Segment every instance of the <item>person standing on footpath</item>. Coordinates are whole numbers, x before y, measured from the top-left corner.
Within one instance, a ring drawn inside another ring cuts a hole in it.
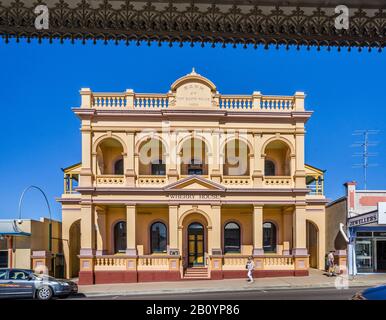
[[[253,276],[254,264],[253,257],[251,256],[249,257],[248,258],[248,262],[247,260],[246,269],[249,271],[247,272],[248,280],[246,280],[250,283],[253,283],[254,281]]]

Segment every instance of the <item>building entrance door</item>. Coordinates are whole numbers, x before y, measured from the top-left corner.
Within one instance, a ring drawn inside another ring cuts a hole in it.
[[[1,250],[0,253],[0,268],[8,268],[8,250]]]
[[[377,263],[376,268],[378,272],[386,272],[386,240],[378,240],[376,241]]]
[[[204,228],[202,224],[198,223],[191,223],[188,228],[188,264],[191,268],[191,266],[204,266]]]

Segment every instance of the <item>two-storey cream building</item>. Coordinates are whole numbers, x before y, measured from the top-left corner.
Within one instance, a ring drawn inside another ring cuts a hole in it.
[[[72,109],[81,121],[82,151],[81,163],[64,169],[64,193],[59,200],[62,205],[63,234],[67,277],[79,276],[79,284],[173,280],[199,278],[220,279],[246,276],[245,267],[248,256],[254,256],[256,277],[294,275],[308,275],[309,267],[324,269],[325,241],[325,198],[323,194],[323,171],[304,164],[305,124],[312,114],[304,108],[305,93],[298,92],[293,96],[266,96],[257,91],[250,95],[220,95],[214,83],[194,71],[175,81],[167,94],[145,94],[127,90],[122,93],[96,93],[87,88],[81,90],[81,107]]]

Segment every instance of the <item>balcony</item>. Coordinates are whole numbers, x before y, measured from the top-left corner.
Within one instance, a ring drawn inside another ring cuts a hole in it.
[[[306,172],[306,186],[309,191],[310,191],[308,195],[311,196],[323,196],[324,194],[324,175],[325,171],[319,169],[312,166],[306,164],[305,166]]]
[[[113,185],[119,186],[123,186],[125,183],[125,177],[122,175],[97,175],[95,180],[96,184],[96,186],[115,186]]]
[[[272,187],[287,188],[291,188],[294,186],[293,182],[293,178],[290,176],[264,176],[263,179],[263,186],[266,187]]]
[[[224,185],[228,187],[234,187],[238,188],[243,187],[249,187],[252,185],[252,181],[250,177],[248,176],[223,176],[222,182],[223,184]]]
[[[137,186],[140,187],[146,187],[151,188],[158,187],[162,187],[166,185],[168,180],[167,179],[166,175],[140,175],[137,180]]]

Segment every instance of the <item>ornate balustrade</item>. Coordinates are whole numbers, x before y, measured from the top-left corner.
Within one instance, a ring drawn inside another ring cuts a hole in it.
[[[219,107],[220,109],[239,110],[244,110],[249,109],[251,110],[253,106],[253,101],[252,96],[231,95],[227,96],[220,96],[219,101]]]
[[[140,175],[138,178],[137,183],[138,187],[159,187],[164,185],[167,184],[167,178],[166,176],[150,175]]]
[[[256,265],[256,269],[269,270],[294,270],[294,258],[291,256],[271,255],[267,255],[262,257],[257,257],[262,260],[262,264],[260,267]],[[248,255],[223,255],[223,261],[222,270],[245,270],[245,267],[248,260]]]
[[[233,186],[238,187],[243,187],[243,186],[247,187],[251,185],[251,178],[248,176],[224,176],[222,182],[225,185],[231,187]]]
[[[292,111],[295,107],[295,101],[294,97],[290,97],[270,96],[262,96],[259,108],[262,111],[270,111],[279,112]]]
[[[99,109],[110,108],[125,108],[129,106],[129,102],[128,98],[129,98],[126,94],[116,93],[93,93],[91,99],[92,104],[91,104],[93,108]]]
[[[161,256],[150,255],[148,256],[140,256],[138,259],[137,269],[140,270],[169,270],[169,257],[160,255]]]
[[[81,93],[82,97],[82,108],[106,109],[110,110],[113,109],[143,109],[145,110],[175,108],[175,95],[170,93],[166,94],[155,94],[135,93],[131,90],[121,93],[95,93],[88,89],[82,89]],[[293,96],[263,96],[260,92],[256,92],[251,95],[219,95],[213,97],[212,103],[207,106],[217,105],[220,110],[235,111],[289,112],[297,110],[304,111],[304,93],[297,93]]]
[[[169,104],[169,99],[167,95],[159,94],[135,94],[134,99],[134,108],[154,109],[155,108],[167,108]]]
[[[161,270],[179,270],[179,262],[180,258],[179,256],[161,255],[144,255],[135,257],[123,255],[105,255],[101,256],[94,257],[94,271],[121,271],[131,269],[142,271]]]
[[[96,183],[98,186],[103,185],[113,186],[114,185],[123,185],[125,181],[125,180],[124,176],[118,175],[100,175],[96,176]]]
[[[288,176],[264,176],[263,178],[263,182],[264,186],[271,187],[292,187],[293,185],[293,181],[292,177]]]
[[[268,257],[264,257],[263,264],[264,269],[271,270],[293,270],[294,268],[294,261],[293,257],[289,256],[266,256]]]
[[[248,260],[248,256],[236,256],[238,255],[232,256],[228,255],[224,255],[223,260],[223,264],[222,269],[225,270],[245,270],[245,267]]]
[[[103,256],[95,258],[94,266],[94,270],[96,271],[109,270],[113,271],[114,269],[115,271],[122,270],[126,270],[127,266],[127,260],[125,257],[113,256]]]

